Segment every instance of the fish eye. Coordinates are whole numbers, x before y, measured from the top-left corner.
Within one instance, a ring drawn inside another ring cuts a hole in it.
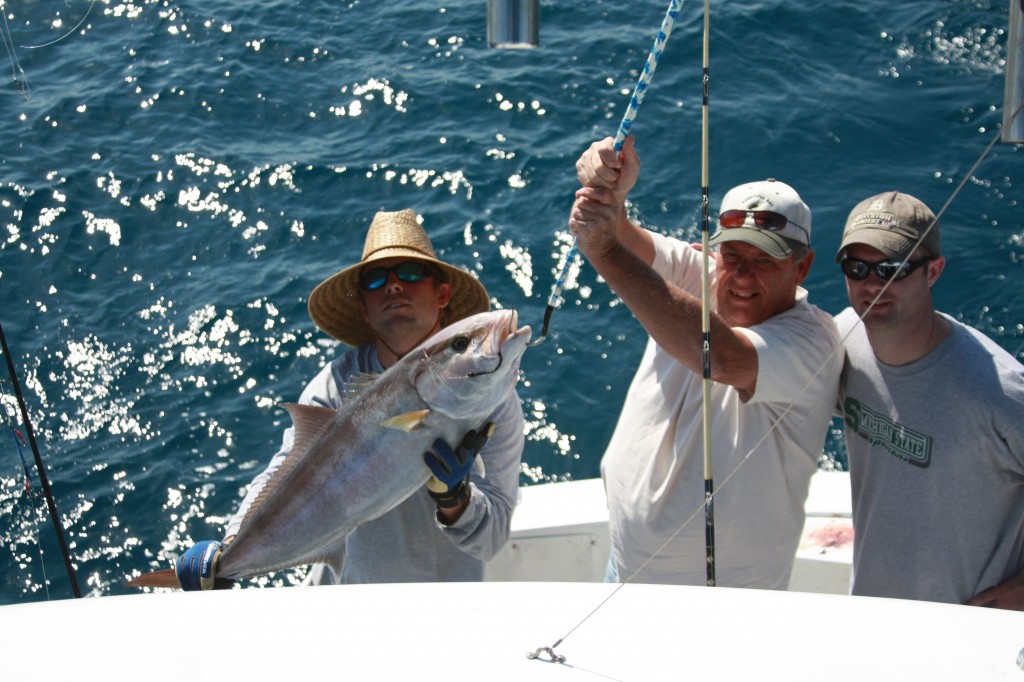
[[[461,352],[467,349],[470,344],[470,338],[464,335],[458,335],[453,338],[450,344],[450,348],[457,352]]]

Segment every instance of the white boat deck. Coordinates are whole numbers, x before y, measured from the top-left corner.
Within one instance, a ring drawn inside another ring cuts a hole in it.
[[[489,581],[603,582],[610,549],[605,495],[600,478],[525,487],[521,489],[521,501],[513,516],[511,542],[486,566],[485,579]],[[793,591],[848,594],[851,580],[852,546],[851,500],[848,474],[840,472],[820,472],[813,477],[806,506],[807,518],[789,589]]]

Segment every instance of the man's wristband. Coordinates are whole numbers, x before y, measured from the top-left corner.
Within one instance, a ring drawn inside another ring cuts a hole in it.
[[[470,496],[470,486],[464,481],[459,483],[455,490],[437,493],[428,489],[428,492],[438,508],[443,509],[450,509],[458,507],[466,502]]]

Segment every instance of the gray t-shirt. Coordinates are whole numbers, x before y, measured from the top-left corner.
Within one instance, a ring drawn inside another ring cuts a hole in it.
[[[902,366],[888,366],[875,358],[862,323],[846,339],[846,363],[840,386],[840,404],[844,417],[851,480],[855,534],[853,594],[961,603],[1021,572],[1024,557],[1024,366],[985,335],[946,316],[954,329],[937,348],[921,360]],[[835,318],[844,337],[859,319],[849,307]]]

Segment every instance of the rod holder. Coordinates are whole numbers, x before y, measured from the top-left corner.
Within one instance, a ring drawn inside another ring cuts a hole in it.
[[[531,49],[539,46],[539,0],[488,0],[487,25],[487,39],[489,48],[508,49]]]

